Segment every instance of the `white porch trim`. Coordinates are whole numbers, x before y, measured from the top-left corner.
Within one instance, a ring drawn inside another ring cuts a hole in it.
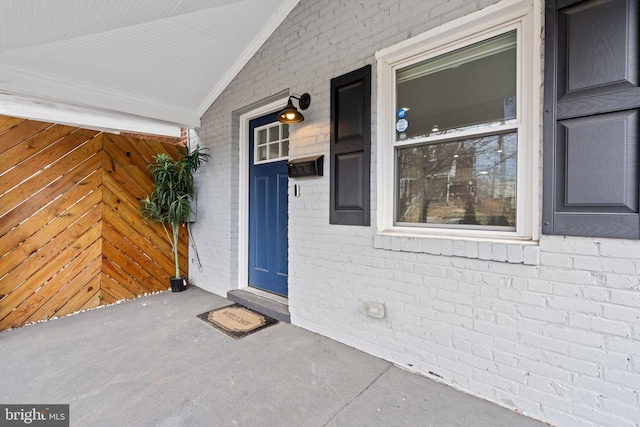
[[[60,103],[0,93],[0,114],[16,117],[81,127],[114,133],[128,132],[177,137],[181,136],[181,127],[176,125],[139,117],[126,115],[103,110]]]

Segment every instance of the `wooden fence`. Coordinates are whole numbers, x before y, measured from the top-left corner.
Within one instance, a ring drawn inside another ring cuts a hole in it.
[[[0,116],[0,330],[62,315],[169,288],[169,278],[176,273],[168,239],[160,224],[147,224],[138,212],[139,201],[152,191],[152,183],[146,166],[158,152],[166,153],[174,157],[178,154],[178,146],[50,123]],[[180,263],[183,274],[187,274],[188,235],[185,227],[181,232]]]

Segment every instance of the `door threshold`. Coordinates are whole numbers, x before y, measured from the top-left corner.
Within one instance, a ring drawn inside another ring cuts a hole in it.
[[[262,314],[286,323],[290,323],[290,317],[287,298],[253,288],[244,288],[227,292],[227,298],[248,308]]]
[[[239,289],[256,295],[288,306],[288,298],[283,296],[259,289],[254,287],[249,286],[241,289]]]

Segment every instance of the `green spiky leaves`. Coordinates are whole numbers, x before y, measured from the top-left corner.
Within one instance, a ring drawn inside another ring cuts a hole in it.
[[[191,203],[194,193],[194,174],[211,156],[198,146],[190,152],[184,149],[180,150],[181,158],[175,160],[166,154],[160,153],[155,156],[153,162],[148,165],[154,184],[154,190],[151,194],[141,201],[140,210],[142,216],[148,220],[163,224],[172,245],[176,266],[176,277],[179,277],[178,255],[178,232],[180,224],[188,221],[191,215]],[[166,229],[166,223],[170,226],[173,232],[171,236]]]

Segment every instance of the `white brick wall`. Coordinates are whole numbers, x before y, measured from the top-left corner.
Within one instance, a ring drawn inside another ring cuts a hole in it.
[[[539,244],[527,245],[399,237],[376,234],[375,227],[329,226],[329,165],[325,163],[325,177],[297,180],[301,190],[300,198],[290,192],[289,221],[289,299],[293,323],[328,336],[474,394],[555,425],[640,427],[640,241],[632,241],[542,236]],[[191,262],[190,273],[192,283],[221,295],[237,286],[238,269],[239,149],[237,122],[231,113],[289,88],[294,93],[309,92],[313,99],[303,124],[291,126],[291,155],[329,154],[329,79],[371,63],[373,67],[372,225],[376,223],[376,96],[375,51],[497,2],[493,0],[376,1],[362,2],[317,0],[303,0],[202,118],[203,127],[191,132],[192,142],[211,148],[212,160],[198,175],[198,222],[192,226],[203,269]],[[377,321],[364,315],[363,302],[376,301],[385,304],[386,317]]]

